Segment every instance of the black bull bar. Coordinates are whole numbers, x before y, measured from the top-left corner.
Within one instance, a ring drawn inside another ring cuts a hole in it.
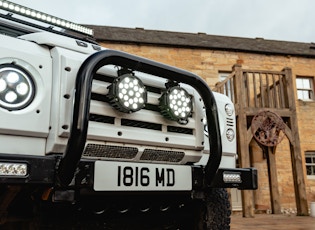
[[[222,148],[217,107],[214,96],[207,84],[202,78],[192,73],[180,69],[143,58],[118,51],[110,50],[104,50],[93,54],[86,59],[81,66],[78,72],[76,80],[73,116],[71,128],[66,150],[63,156],[58,167],[58,173],[57,177],[61,185],[65,186],[69,185],[73,178],[85,146],[87,136],[92,85],[93,77],[100,68],[106,65],[115,65],[169,79],[173,81],[185,83],[191,86],[197,90],[204,102],[207,119],[209,138],[209,145],[211,148],[211,153],[207,163],[204,169],[204,177],[206,185],[210,185],[215,176],[221,160],[222,152]]]

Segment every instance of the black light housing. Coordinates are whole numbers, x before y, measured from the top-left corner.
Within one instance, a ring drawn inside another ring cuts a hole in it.
[[[93,30],[78,24],[50,15],[30,8],[11,2],[4,0],[0,0],[0,9],[21,15],[22,16],[27,17],[31,19],[36,20],[56,26],[60,28],[68,29],[84,34],[91,36],[93,36]]]
[[[187,124],[188,122],[188,117],[190,116],[193,109],[192,102],[192,96],[188,94],[188,92],[184,89],[179,86],[180,85],[174,85],[176,86],[169,87],[162,95],[159,100],[160,101],[159,106],[161,110],[162,115],[168,119],[176,121],[181,124]]]
[[[130,113],[135,112],[145,107],[145,105],[147,102],[147,92],[145,87],[142,81],[131,73],[127,73],[120,76],[115,79],[113,83],[109,87],[109,92],[107,96],[110,100],[111,105],[118,110],[125,113]]]

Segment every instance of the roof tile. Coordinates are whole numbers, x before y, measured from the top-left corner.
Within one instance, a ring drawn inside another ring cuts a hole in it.
[[[100,42],[103,41],[150,44],[155,45],[199,48],[219,50],[224,50],[257,53],[282,55],[286,55],[310,57],[315,57],[315,45],[312,43],[307,43],[272,40],[268,40],[261,38],[247,38],[211,35],[203,33],[189,33],[165,31],[153,30],[146,30],[142,28],[128,28],[104,26],[92,25],[85,25],[95,30],[94,31],[94,36],[96,40]]]

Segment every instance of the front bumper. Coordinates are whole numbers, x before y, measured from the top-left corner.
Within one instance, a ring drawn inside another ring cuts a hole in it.
[[[0,169],[0,184],[32,184],[53,185],[55,182],[55,174],[56,166],[58,158],[54,156],[44,156],[46,157],[32,156],[24,155],[0,154],[0,164],[4,165],[5,163],[10,164],[25,164],[27,168],[26,174],[25,176],[5,175],[5,169]]]
[[[141,177],[134,174],[134,178],[133,185],[135,185],[137,179],[138,189],[128,185],[131,183],[130,177],[125,178],[127,185],[119,191],[126,192],[136,191],[139,192],[147,191],[164,192],[170,191],[185,192],[202,190],[208,188],[227,188],[250,189],[257,189],[257,170],[252,168],[244,169],[240,168],[232,169],[219,169],[210,186],[206,184],[204,179],[205,175],[205,169],[201,166],[184,166],[172,165],[150,164],[138,164],[122,162],[113,162],[106,162],[115,165],[118,167],[139,168],[139,173],[142,167],[155,172],[155,168],[160,170],[158,181],[158,189],[155,188],[151,189],[146,186],[148,173],[145,176],[144,185],[141,185]],[[27,174],[24,176],[0,175],[0,184],[34,184],[53,187],[58,187],[56,173],[56,169],[62,156],[47,156],[43,157],[35,156],[25,156],[18,155],[0,154],[0,163],[23,163],[27,165]],[[103,189],[107,186],[96,187],[95,185],[98,181],[100,176],[96,169],[100,161],[89,160],[81,159],[77,168],[75,176],[71,183],[62,189],[70,189],[79,190],[85,188],[99,192],[105,192],[116,191],[116,189]],[[175,176],[180,182],[186,179],[192,181],[187,183],[185,188],[173,188],[169,185],[173,183],[173,179],[167,178],[167,172],[171,170],[177,171],[179,166],[184,168],[184,171],[178,171],[180,173],[184,172],[184,175]],[[165,168],[165,177],[163,180],[161,172]],[[111,174],[109,177],[116,181],[115,175]],[[120,178],[122,182],[124,180]],[[153,184],[157,182],[155,180]],[[165,187],[163,184],[165,181]]]

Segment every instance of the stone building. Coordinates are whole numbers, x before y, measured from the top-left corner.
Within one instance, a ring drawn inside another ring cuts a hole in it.
[[[284,86],[288,93],[289,97],[293,98],[294,107],[288,107],[286,111],[293,112],[296,123],[287,123],[290,128],[296,128],[297,132],[290,139],[282,134],[282,140],[271,154],[275,157],[271,166],[265,151],[254,141],[250,142],[248,155],[249,165],[258,168],[259,188],[249,198],[253,205],[251,207],[255,212],[272,210],[274,212],[297,212],[305,215],[305,209],[311,202],[315,201],[315,111],[314,81],[315,71],[315,44],[283,41],[266,40],[262,38],[243,38],[208,35],[204,33],[197,34],[147,30],[140,28],[133,29],[103,26],[88,26],[94,29],[96,40],[105,47],[123,51],[188,70],[202,77],[209,84],[210,88],[215,88],[217,83],[230,77],[233,72],[233,66],[237,66],[244,72],[248,70],[255,70],[257,74],[264,73],[273,77],[283,70],[289,70],[292,83],[292,87]],[[237,210],[242,208],[240,201],[240,192],[231,190],[233,210]],[[290,149],[289,141],[300,140],[298,144],[298,150],[294,158]],[[280,114],[285,120],[288,116],[284,113]],[[272,189],[276,184],[276,194]],[[246,203],[243,196],[243,207]],[[272,91],[272,86],[266,89]],[[269,177],[273,172],[274,178]]]

